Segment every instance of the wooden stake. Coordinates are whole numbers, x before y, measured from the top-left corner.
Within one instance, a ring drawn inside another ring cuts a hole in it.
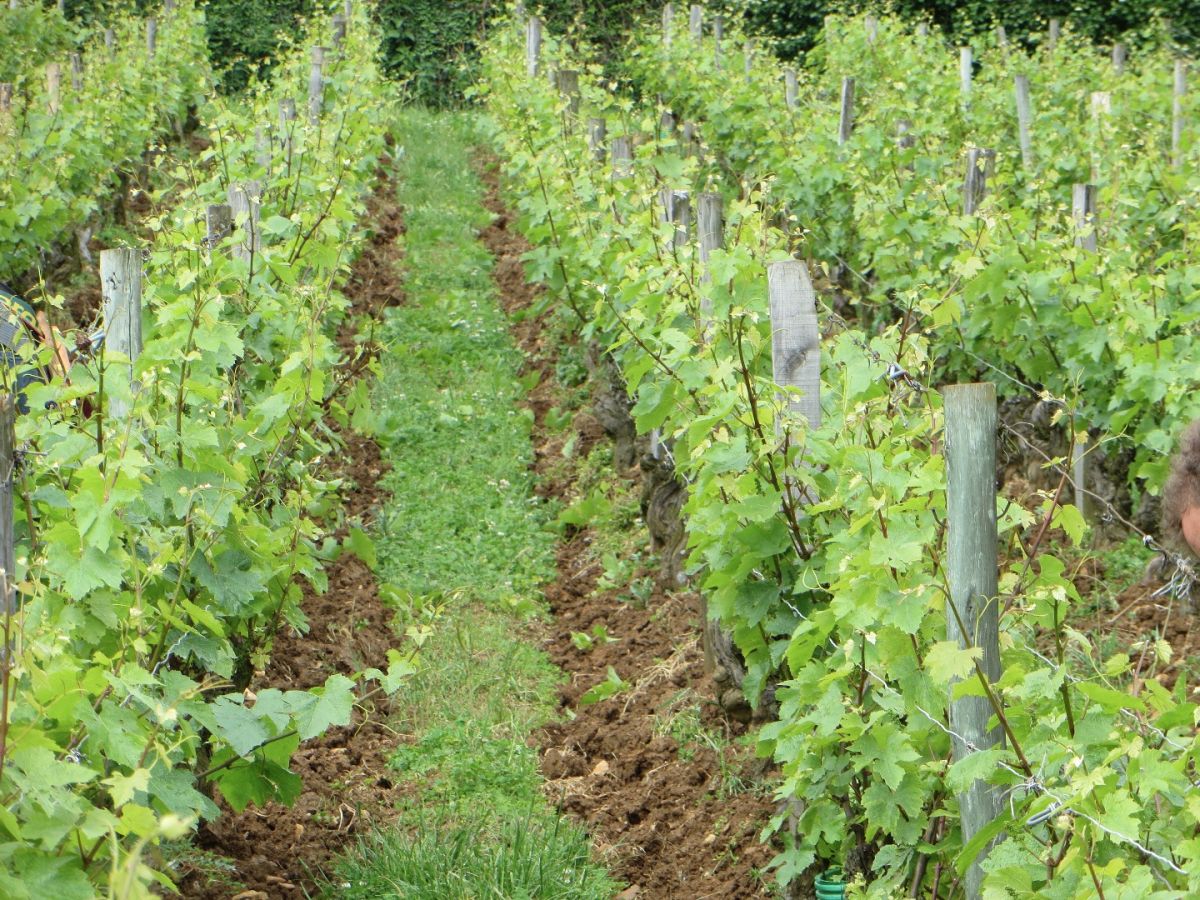
[[[965,102],[969,100],[972,87],[973,63],[973,53],[971,47],[960,47],[960,91]]]
[[[104,41],[106,49],[111,56],[115,53],[115,32],[113,28],[107,27],[104,32]]]
[[[122,248],[100,251],[100,274],[103,303],[103,314],[106,354],[110,352],[123,355],[134,364],[142,351],[142,266],[140,249]],[[125,418],[129,412],[129,404],[124,398],[110,397],[108,403],[108,415],[117,419]],[[128,376],[131,390],[136,389],[132,368]]]
[[[943,390],[947,484],[948,551],[947,570],[949,589],[946,617],[946,638],[963,649],[980,648],[978,664],[986,679],[994,684],[1000,676],[997,532],[995,480],[997,413],[995,385],[988,383],[951,385]],[[954,762],[1005,742],[1001,728],[987,728],[994,711],[988,698],[974,695],[954,698],[953,681],[950,689],[949,716]],[[997,789],[980,779],[959,796],[960,824],[965,845],[1000,813],[1003,798]],[[977,900],[981,895],[982,871],[980,864],[987,853],[986,848],[972,863],[966,874],[967,900]]]
[[[689,31],[691,38],[694,42],[698,42],[702,39],[703,19],[703,10],[701,6],[697,4],[693,4],[690,8],[689,19]]]
[[[606,135],[606,119],[599,117],[593,117],[588,120],[587,129],[589,146],[593,160],[602,164],[606,158],[606,149],[605,145]]]
[[[47,97],[47,109],[51,115],[57,114],[61,106],[61,67],[59,63],[48,63],[46,67]]]
[[[752,41],[748,40],[744,44],[743,49],[744,71],[745,83],[750,84],[754,57],[754,45]]]
[[[1056,48],[1060,36],[1061,24],[1059,18],[1052,18],[1049,20],[1048,39],[1048,48],[1052,53]]]
[[[153,60],[155,56],[157,43],[157,30],[158,26],[157,19],[153,17],[149,17],[146,22],[146,38],[147,58]]]
[[[0,82],[0,112],[7,113],[11,112],[14,89],[14,84],[7,82]]]
[[[784,70],[785,90],[785,100],[786,108],[790,111],[794,111],[797,105],[798,91],[798,82],[797,73],[794,68],[789,67]]]
[[[916,31],[918,37],[925,38],[929,36],[929,28],[928,23],[923,21],[923,22],[918,23]]]
[[[82,57],[79,52],[72,52],[69,57],[72,79],[72,88],[75,93],[81,92],[83,87],[83,68]]]
[[[902,151],[910,149],[915,146],[915,138],[912,132],[913,123],[907,119],[901,119],[897,121],[897,146]]]
[[[1075,245],[1093,253],[1097,251],[1097,237],[1095,224],[1097,189],[1094,184],[1073,184],[1072,201],[1073,214],[1076,232],[1074,241]]]
[[[293,98],[285,97],[279,101],[280,134],[282,143],[281,147],[286,167],[290,172],[293,156],[293,134],[294,128],[291,124],[296,118],[296,106]]]
[[[963,197],[963,211],[966,216],[975,214],[986,195],[988,178],[992,173],[995,155],[994,149],[970,148],[967,154],[967,163]]]
[[[1114,43],[1112,50],[1112,63],[1116,74],[1120,75],[1124,72],[1127,56],[1127,49],[1125,44],[1121,43]]]
[[[332,19],[332,45],[335,50],[340,50],[346,35],[346,20],[345,16],[339,13],[334,15]]]
[[[311,50],[311,58],[308,97],[308,108],[310,124],[316,125],[320,122],[323,104],[324,80],[323,70],[325,59],[326,48],[321,46],[313,46]]]
[[[1182,142],[1184,127],[1183,103],[1187,87],[1187,65],[1184,59],[1176,59],[1174,68],[1172,118],[1171,155],[1171,164],[1173,169],[1179,169],[1182,164]]]
[[[257,165],[263,169],[265,177],[269,179],[271,176],[272,162],[271,141],[268,128],[264,126],[257,126],[255,132],[256,160]]]
[[[1005,26],[1001,24],[996,26],[995,32],[998,45],[1002,51],[1003,58],[1007,61],[1008,57],[1008,40]]]
[[[842,82],[838,138],[838,145],[844,145],[849,139],[853,129],[853,116],[855,79],[851,77],[845,77]]]
[[[816,312],[815,293],[806,264],[798,259],[777,261],[768,266],[768,284],[772,345],[773,378],[778,387],[799,389],[799,397],[793,392],[784,393],[786,411],[805,420],[810,428],[819,428],[821,423],[820,390],[820,334]]]
[[[17,612],[15,532],[14,519],[16,447],[15,433],[16,406],[12,393],[0,394],[0,606],[5,617],[5,630],[10,633],[9,620]],[[8,633],[4,653],[3,665],[10,665],[12,636]]]
[[[702,269],[701,278],[703,284],[711,283],[711,273],[709,269],[709,262],[712,252],[723,247],[723,203],[721,195],[709,192],[699,194],[697,223],[699,244],[699,258]],[[710,296],[701,295],[701,333],[707,338],[711,329],[712,303]]]
[[[874,15],[867,15],[864,20],[864,28],[868,45],[873,45],[877,42],[878,32],[878,21]]]
[[[629,137],[625,136],[612,138],[611,148],[612,178],[619,178],[627,177],[632,174],[633,162],[632,147]]]
[[[228,197],[234,223],[241,233],[241,240],[235,245],[233,253],[234,258],[243,260],[252,266],[254,258],[261,249],[259,226],[261,187],[261,183],[255,179],[240,185],[231,186],[228,191]]]
[[[571,69],[560,69],[557,74],[557,85],[560,95],[567,100],[568,126],[578,118],[581,102],[579,79],[579,72]]]
[[[1019,74],[1014,77],[1014,82],[1020,146],[1023,166],[1028,170],[1033,170],[1033,157],[1031,137],[1031,124],[1032,118],[1029,81],[1027,75]]]
[[[531,78],[536,77],[539,73],[543,31],[543,24],[540,18],[532,15],[527,21],[526,30],[526,68],[527,76]]]
[[[666,3],[663,8],[662,13],[662,33],[665,46],[670,47],[672,43],[672,39],[674,16],[674,5],[671,3]]]

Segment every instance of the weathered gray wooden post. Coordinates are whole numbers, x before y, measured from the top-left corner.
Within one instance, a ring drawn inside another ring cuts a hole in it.
[[[1031,127],[1032,117],[1029,78],[1025,75],[1019,74],[1014,76],[1014,84],[1020,146],[1023,166],[1029,171],[1033,166],[1033,156],[1031,136]]]
[[[995,32],[997,43],[1001,50],[1003,59],[1007,62],[1009,45],[1005,26],[1001,24],[996,26]]]
[[[530,16],[526,24],[526,70],[528,77],[533,78],[539,74],[543,31],[543,25],[541,19],[536,16]]]
[[[666,3],[663,8],[662,13],[662,33],[665,46],[670,47],[672,43],[674,16],[674,5],[671,3]]]
[[[319,124],[322,112],[324,88],[324,67],[326,48],[321,46],[312,46],[311,51],[311,59],[308,92],[308,110],[310,123],[314,125]]]
[[[1049,21],[1048,36],[1048,48],[1051,52],[1055,50],[1060,36],[1061,24],[1059,18],[1051,18]]]
[[[722,15],[716,14],[713,19],[712,31],[714,39],[714,65],[716,69],[721,69],[721,42],[724,36],[724,20]]]
[[[332,36],[331,43],[333,48],[340,51],[346,35],[346,17],[340,13],[332,16]]]
[[[226,204],[214,204],[206,207],[206,231],[205,244],[211,252],[232,232],[232,208]]]
[[[691,223],[691,216],[690,193],[685,190],[671,191],[671,220],[675,226],[673,245],[676,250],[687,247],[690,237]]]
[[[83,90],[83,66],[81,53],[77,52],[72,52],[69,57],[72,81],[72,89],[76,94]]]
[[[1112,48],[1112,63],[1116,74],[1120,75],[1124,72],[1127,56],[1127,49],[1125,43],[1115,43]]]
[[[855,79],[851,77],[843,77],[840,99],[840,110],[838,134],[838,145],[844,145],[849,139],[853,129]]]
[[[279,101],[279,112],[282,156],[286,167],[290,172],[293,157],[294,135],[293,136],[294,127],[291,123],[296,120],[296,107],[294,99],[286,96]]]
[[[967,161],[963,195],[963,211],[965,215],[972,215],[976,213],[986,194],[987,188],[987,181],[992,172],[995,156],[994,150],[981,148],[969,148],[967,154]]]
[[[142,351],[142,267],[140,250],[131,247],[100,251],[100,270],[105,338],[105,351],[124,355],[134,364]],[[109,397],[108,416],[119,419],[128,415],[130,407],[124,398]],[[136,389],[132,367],[129,373],[130,390]]]
[[[864,20],[864,27],[867,43],[872,46],[877,42],[878,34],[878,21],[876,17],[872,15],[867,15]]]
[[[768,267],[769,314],[771,327],[773,380],[781,389],[786,413],[804,420],[810,430],[821,426],[820,358],[820,333],[816,310],[815,292],[805,262],[794,259],[772,262]],[[789,492],[795,500],[812,500],[807,491],[798,493],[794,484],[789,484]],[[776,418],[776,433],[781,436],[785,433],[784,422]]]
[[[785,98],[786,108],[790,111],[794,111],[797,105],[798,91],[798,81],[796,69],[789,67],[784,69],[785,93]]]
[[[703,8],[698,4],[694,4],[690,6],[689,17],[689,31],[691,39],[695,42],[699,42],[702,38],[703,24]]]
[[[156,17],[149,17],[146,22],[146,38],[147,58],[153,60],[156,54],[158,25]]]
[[[228,197],[234,223],[241,233],[241,239],[234,247],[234,258],[244,260],[252,266],[254,258],[261,249],[261,239],[259,227],[261,184],[258,180],[250,180],[241,185],[231,186],[228,191]]]
[[[927,22],[923,21],[918,23],[916,31],[918,37],[925,38],[929,36],[929,27]]]
[[[977,663],[987,681],[994,683],[1000,678],[998,579],[998,543],[995,488],[997,412],[995,385],[988,383],[950,385],[943,390],[947,484],[948,555],[947,566],[949,592],[946,615],[946,638],[962,649],[978,648],[982,653]],[[974,695],[955,698],[953,680],[950,687],[949,715],[953,759],[957,762],[969,755],[1005,743],[1001,728],[987,728],[994,711],[987,697]],[[995,787],[977,780],[959,796],[960,824],[965,845],[1000,813],[1003,798]],[[967,900],[980,900],[983,874],[980,864],[986,855],[986,848],[972,862],[966,874]]]
[[[1075,229],[1075,245],[1093,253],[1097,251],[1097,238],[1095,224],[1097,189],[1094,184],[1074,184],[1072,192],[1072,204]]]
[[[587,126],[589,147],[593,160],[602,164],[606,158],[606,149],[605,145],[606,135],[606,120],[601,117],[593,117],[588,120]]]
[[[612,178],[623,178],[632,174],[633,164],[632,145],[628,136],[621,136],[612,138],[611,145]]]
[[[704,192],[699,195],[697,213],[697,225],[699,244],[699,258],[702,269],[701,277],[702,283],[710,282],[709,262],[712,252],[723,247],[723,202],[720,193]],[[707,338],[711,330],[712,308],[711,298],[701,295],[701,333]]]
[[[344,0],[343,5],[343,14],[348,26],[353,18],[353,0]]]
[[[111,57],[115,52],[115,30],[111,27],[106,27],[104,33],[104,41],[106,49]]]
[[[901,119],[897,121],[897,147],[902,151],[909,149],[915,146],[915,137],[912,133],[913,122],[907,119]]]
[[[255,128],[256,164],[263,169],[264,176],[269,179],[272,173],[272,161],[271,140],[268,128],[260,125]]]
[[[46,64],[47,104],[48,111],[51,115],[58,113],[61,107],[61,65],[55,62]]]
[[[579,71],[570,69],[560,69],[557,74],[557,85],[560,95],[567,100],[567,131],[573,130],[573,124],[578,117],[581,101],[579,78]]]
[[[13,94],[14,96],[14,87],[13,83],[7,82],[0,82],[0,112],[7,113],[11,113]]]
[[[972,88],[973,64],[973,53],[972,48],[968,46],[960,47],[960,91],[964,102],[969,101]]]
[[[56,6],[59,14],[65,18],[66,13],[66,9],[65,0],[57,0]]]
[[[674,115],[670,109],[664,109],[661,114],[658,125],[658,134],[660,140],[673,140],[676,128],[676,120]]]
[[[754,58],[754,43],[750,40],[745,40],[743,47],[744,75],[746,83],[750,84]]]
[[[1187,87],[1187,65],[1184,59],[1176,59],[1174,66],[1172,120],[1171,151],[1171,165],[1173,169],[1179,169],[1182,163],[1182,150],[1184,123],[1183,103]]]

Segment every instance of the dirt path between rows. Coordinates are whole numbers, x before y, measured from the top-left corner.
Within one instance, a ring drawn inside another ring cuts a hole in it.
[[[222,817],[201,827],[194,843],[203,850],[232,862],[236,870],[213,877],[214,868],[199,861],[178,874],[182,896],[191,900],[298,900],[311,896],[322,870],[357,837],[395,818],[398,802],[410,789],[393,780],[387,763],[399,740],[388,726],[387,700],[374,706],[356,707],[349,727],[331,729],[324,737],[303,744],[293,757],[292,770],[303,782],[301,794],[291,807],[273,803],[235,813],[222,803]],[[387,650],[397,644],[393,627],[394,611],[383,602],[375,574],[356,556],[345,551],[326,571],[330,587],[322,595],[301,579],[302,608],[310,627],[305,635],[286,627],[276,638],[267,670],[255,677],[252,688],[305,689],[322,683],[334,672],[351,676],[367,667],[388,668]],[[398,236],[404,227],[390,160],[382,160],[365,219],[373,235],[355,262],[345,292],[353,305],[336,338],[348,361],[340,375],[353,379],[364,369],[363,358],[377,350],[370,338],[356,332],[364,316],[374,323],[386,308],[401,302]],[[332,534],[340,543],[353,525],[368,526],[389,495],[378,486],[388,467],[375,440],[329,423],[343,444],[326,477],[345,479],[342,520]],[[362,343],[366,352],[356,356],[355,346]]]
[[[588,550],[593,535],[585,528],[565,538],[557,550],[557,578],[545,589],[554,619],[544,638],[544,648],[569,677],[558,693],[562,719],[536,735],[548,799],[584,824],[612,874],[630,884],[620,898],[685,898],[689,899],[771,897],[770,874],[759,876],[776,852],[758,841],[759,832],[775,812],[775,803],[752,787],[761,772],[727,747],[682,746],[661,725],[683,706],[716,696],[716,688],[705,674],[699,639],[699,596],[688,591],[669,591],[659,582],[643,609],[618,600],[615,592],[596,591],[600,570]],[[512,325],[513,337],[527,358],[522,374],[536,370],[542,378],[528,399],[533,413],[538,490],[543,496],[570,497],[571,484],[562,480],[560,461],[564,444],[573,438],[580,459],[605,435],[597,420],[587,412],[576,415],[571,432],[554,434],[546,425],[547,412],[556,404],[556,347],[547,333],[547,315],[519,317]],[[521,255],[530,249],[503,202],[494,161],[480,160],[493,222],[480,237],[495,259],[493,275],[504,308],[510,315],[529,308],[541,290],[526,283]],[[604,680],[611,665],[633,688],[599,704],[580,707],[578,701],[585,690]],[[745,727],[726,720],[715,703],[705,703],[701,723],[726,738],[740,736]],[[621,639],[582,651],[571,640],[571,632],[588,632],[597,624]],[[637,478],[637,467],[621,475]]]

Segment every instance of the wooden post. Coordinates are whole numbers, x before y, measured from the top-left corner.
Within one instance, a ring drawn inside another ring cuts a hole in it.
[[[968,46],[960,48],[960,90],[964,101],[969,100],[972,87],[973,63],[973,55],[972,48]]]
[[[690,236],[691,213],[689,192],[685,190],[671,191],[671,205],[670,212],[671,220],[675,226],[673,245],[674,249],[681,249],[687,246]]]
[[[926,38],[929,34],[929,27],[927,22],[921,21],[923,22],[918,23],[916,31],[919,38]]]
[[[59,113],[61,103],[61,67],[59,63],[48,63],[46,67],[47,97],[47,108],[51,115]]]
[[[816,311],[815,293],[805,262],[792,259],[771,263],[768,267],[769,308],[772,337],[773,379],[780,388],[799,388],[800,394],[788,392],[785,396],[786,410],[806,420],[811,429],[821,425],[820,388],[820,334]]]
[[[750,40],[746,40],[743,47],[744,75],[746,83],[750,84],[754,57],[754,43]]]
[[[11,666],[10,654],[12,639],[10,619],[17,611],[15,533],[14,521],[16,445],[15,440],[16,405],[12,393],[0,394],[0,591],[0,604],[5,620],[6,641],[2,665]]]
[[[897,146],[902,151],[909,149],[915,146],[915,138],[912,132],[913,123],[907,119],[901,119],[897,121]]]
[[[699,258],[702,269],[701,279],[704,284],[711,282],[711,273],[707,270],[712,251],[723,248],[723,202],[720,194],[705,191],[698,196],[697,225],[699,244]],[[701,333],[707,338],[711,329],[712,309],[711,297],[701,295]]]
[[[1003,58],[1007,61],[1008,57],[1008,40],[1005,26],[1001,24],[996,26],[995,32],[998,46],[1001,48]]]
[[[694,122],[688,121],[684,121],[682,129],[682,136],[684,152],[685,157],[693,158],[700,158],[701,155],[699,133],[697,127]]]
[[[259,227],[261,183],[255,179],[240,185],[231,186],[228,191],[228,197],[234,224],[241,233],[241,240],[234,248],[234,258],[244,260],[252,266],[254,257],[261,248]]]
[[[7,82],[0,82],[0,112],[7,113],[11,113],[12,102],[14,91],[14,84]]]
[[[840,111],[838,135],[838,145],[844,145],[849,139],[853,129],[853,115],[855,80],[851,77],[845,77],[842,82]]]
[[[672,37],[674,17],[674,5],[671,3],[666,3],[663,8],[662,13],[662,33],[665,46],[670,47],[672,43]]]
[[[536,16],[531,16],[528,20],[526,26],[526,69],[528,77],[532,78],[538,75],[540,67],[540,57],[542,44],[543,26],[541,19]]]
[[[1171,164],[1173,169],[1179,169],[1182,163],[1182,142],[1184,126],[1183,103],[1187,85],[1187,65],[1184,59],[1176,59],[1174,66],[1171,150]]]
[[[789,67],[784,70],[785,90],[785,98],[786,108],[790,111],[794,111],[797,105],[798,89],[798,82],[797,73],[794,68]]]
[[[1000,677],[996,488],[996,434],[998,422],[995,385],[988,383],[950,385],[943,389],[947,483],[948,554],[947,569],[949,588],[946,617],[946,638],[963,649],[978,648],[983,652],[977,662],[985,677],[994,684]],[[994,712],[988,698],[974,695],[954,698],[953,681],[950,690],[949,712],[953,759],[957,762],[971,754],[1005,743],[1000,727],[988,729],[987,725]],[[959,796],[960,823],[964,845],[999,814],[1003,800],[998,790],[980,779]],[[972,863],[966,874],[966,898],[979,900],[983,875],[980,864],[986,853],[986,848]]]
[[[146,38],[147,58],[153,60],[155,56],[157,43],[157,30],[158,26],[156,17],[149,17],[146,22]]]
[[[79,52],[72,52],[69,57],[72,79],[72,88],[75,93],[82,91],[83,85],[83,68],[82,57]]]
[[[115,30],[111,27],[107,27],[104,32],[104,40],[105,46],[111,57],[115,52]]]
[[[963,196],[963,211],[965,215],[974,215],[986,195],[987,181],[992,171],[995,155],[994,149],[970,148],[967,154],[967,163]]]
[[[294,128],[291,124],[296,118],[296,108],[294,98],[286,97],[279,100],[279,111],[281,142],[281,147],[286,167],[290,171],[293,153],[293,132]]]
[[[673,140],[676,128],[676,120],[670,109],[664,109],[660,116],[658,127],[659,140]]]
[[[1019,74],[1014,77],[1014,82],[1020,146],[1023,166],[1029,171],[1033,166],[1033,158],[1031,136],[1031,124],[1032,118],[1029,81],[1027,75]]]
[[[606,138],[606,119],[599,117],[589,118],[587,127],[589,146],[593,160],[599,163],[604,163],[606,156],[605,142]]]
[[[271,175],[272,162],[271,141],[267,126],[257,126],[255,130],[256,162],[264,171],[264,176],[269,179]]]
[[[353,18],[353,0],[344,0],[343,5],[343,13],[348,26]]]
[[[56,6],[58,12],[61,16],[65,18],[66,14],[66,7],[65,0],[57,0]]]
[[[324,78],[323,71],[326,48],[314,45],[311,49],[311,59],[308,94],[308,108],[310,124],[316,125],[320,123],[323,101]]]
[[[1112,62],[1115,72],[1119,75],[1123,74],[1127,57],[1127,49],[1125,43],[1114,43],[1112,50]]]
[[[1056,48],[1060,36],[1061,24],[1059,18],[1052,18],[1049,20],[1048,39],[1048,48],[1052,53]]]
[[[205,242],[210,250],[214,249],[232,232],[232,208],[226,204],[215,204],[206,206],[206,233]]]
[[[141,306],[142,292],[142,274],[141,251],[132,247],[100,251],[100,275],[103,300],[103,312],[106,351],[122,354],[135,364],[142,348]],[[119,419],[129,415],[129,403],[123,398],[109,397],[108,415]],[[131,390],[136,386],[131,369],[129,374]]]
[[[633,161],[632,146],[628,136],[622,136],[611,139],[611,154],[612,174],[613,178],[622,178],[632,174]]]
[[[697,4],[693,4],[690,8],[689,17],[689,31],[691,38],[694,42],[698,42],[702,39],[703,19],[703,10],[701,6]]]
[[[718,13],[713,18],[712,30],[714,38],[719,42],[724,36],[724,19],[722,15]]]
[[[872,46],[876,43],[878,34],[878,21],[874,15],[867,15],[864,20],[864,27],[867,43]]]
[[[1073,184],[1072,199],[1073,214],[1076,232],[1074,241],[1075,245],[1093,253],[1097,251],[1097,238],[1095,226],[1097,187],[1092,184]]]
[[[557,84],[560,95],[567,100],[568,128],[578,116],[581,102],[578,71],[569,69],[560,69],[557,74]]]
[[[339,13],[332,16],[332,37],[331,41],[332,45],[335,50],[340,50],[346,35],[346,20],[345,16]]]

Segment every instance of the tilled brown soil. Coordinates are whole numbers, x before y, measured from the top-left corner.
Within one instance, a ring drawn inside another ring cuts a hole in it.
[[[669,592],[660,584],[642,609],[595,589],[601,569],[589,549],[592,534],[586,528],[565,539],[557,552],[557,578],[545,590],[555,620],[544,637],[545,649],[569,677],[558,695],[563,720],[545,727],[537,737],[547,797],[585,825],[612,874],[630,884],[621,898],[745,898],[771,895],[758,875],[776,852],[760,843],[757,835],[776,809],[762,793],[744,789],[759,776],[739,753],[693,741],[682,748],[665,726],[673,713],[717,692],[705,673],[699,640],[699,598],[691,592]],[[553,435],[545,424],[546,413],[556,403],[555,348],[546,335],[546,316],[524,315],[512,324],[514,337],[526,356],[525,368],[543,376],[528,400],[535,415],[535,465],[542,494],[569,497],[571,482],[559,463],[566,435]],[[526,282],[520,257],[530,246],[516,231],[500,196],[495,169],[484,162],[480,164],[488,189],[488,206],[496,218],[480,237],[497,260],[492,274],[508,313],[527,311],[539,293]],[[580,707],[581,694],[604,679],[611,665],[632,687],[607,701]],[[605,435],[593,415],[580,413],[573,426],[577,454],[582,458]],[[582,651],[571,641],[571,632],[588,632],[602,624],[617,641]],[[715,704],[706,704],[703,725],[732,739],[744,728],[723,718]]]
[[[232,877],[243,889],[211,881],[198,869],[180,873],[182,896],[199,900],[301,900],[309,895],[322,868],[359,835],[394,818],[398,802],[409,789],[391,780],[387,762],[400,738],[387,725],[387,706],[367,704],[356,707],[350,727],[331,729],[323,738],[304,744],[293,757],[292,769],[303,781],[303,790],[293,807],[271,804],[234,813],[222,804],[222,817],[202,826],[195,842],[200,848],[229,859],[237,868]],[[287,627],[276,637],[267,671],[257,675],[252,688],[304,689],[322,683],[333,673],[351,675],[367,667],[387,668],[387,650],[398,643],[392,626],[394,612],[382,601],[374,572],[348,551],[327,569],[330,589],[322,595],[302,580],[302,608],[310,626],[305,635]],[[376,318],[387,307],[400,301],[397,236],[403,228],[402,215],[385,161],[367,213],[374,235],[354,265],[346,292],[353,302],[351,313],[337,337],[347,356],[342,378],[356,377],[374,348],[368,340],[365,354],[352,354],[362,316]],[[347,480],[343,498],[344,519],[333,535],[343,540],[351,523],[368,523],[388,495],[378,486],[388,467],[375,440],[330,424],[344,445],[327,475]]]

